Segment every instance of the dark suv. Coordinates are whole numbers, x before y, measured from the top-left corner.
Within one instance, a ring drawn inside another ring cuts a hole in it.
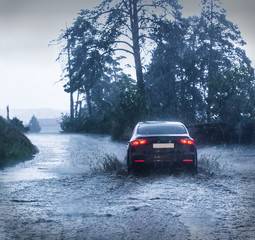
[[[151,121],[147,122],[139,122],[134,129],[132,136],[128,144],[127,155],[127,166],[129,172],[133,171],[137,171],[143,167],[157,165],[163,166],[166,165],[173,167],[179,167],[184,168],[190,170],[194,173],[198,172],[197,171],[197,152],[194,141],[189,135],[187,128],[183,124],[179,122],[159,121]]]

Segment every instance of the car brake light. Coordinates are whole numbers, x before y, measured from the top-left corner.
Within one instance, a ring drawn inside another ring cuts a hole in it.
[[[131,142],[131,145],[134,146],[143,145],[149,143],[149,141],[145,139],[137,139],[139,140],[135,140]]]
[[[134,160],[134,162],[145,162],[145,160]]]
[[[183,162],[193,162],[193,160],[191,159],[184,159]]]
[[[179,143],[187,145],[194,145],[194,140],[190,139],[181,139],[177,141],[179,142]]]

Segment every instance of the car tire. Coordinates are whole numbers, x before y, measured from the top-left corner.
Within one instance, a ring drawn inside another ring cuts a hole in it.
[[[127,171],[129,175],[130,174],[132,173],[132,168],[129,164],[127,167]]]
[[[132,174],[133,170],[132,160],[131,162],[130,159],[129,154],[127,154],[127,155],[127,170],[128,174]]]
[[[196,163],[193,167],[192,172],[193,175],[196,175],[197,173],[197,165]]]
[[[192,175],[196,175],[197,173],[197,157],[195,157],[195,159],[194,163],[185,167],[186,172],[192,174]]]
[[[145,173],[145,167],[143,163],[141,164],[134,164],[132,167],[131,171],[134,176],[143,176]]]
[[[144,171],[145,167],[143,163],[139,164],[134,164],[132,160],[128,155],[127,157],[127,170],[128,174],[133,174],[131,175],[139,176],[144,174]]]
[[[196,156],[194,164],[189,168],[189,172],[190,171],[192,175],[196,175],[197,173],[197,167],[198,169],[197,164],[197,158]]]
[[[194,175],[197,174],[198,167],[197,156],[196,154],[194,166],[193,167],[193,171]]]

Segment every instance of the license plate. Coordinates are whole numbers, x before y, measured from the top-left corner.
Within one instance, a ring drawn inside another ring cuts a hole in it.
[[[156,149],[163,148],[174,148],[174,143],[154,143],[153,146],[153,148],[158,148]]]

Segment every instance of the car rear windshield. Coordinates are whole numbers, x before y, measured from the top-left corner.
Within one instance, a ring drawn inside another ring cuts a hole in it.
[[[154,125],[150,124],[152,125],[143,125],[139,126],[137,130],[137,134],[146,135],[164,134],[187,134],[187,132],[185,128],[181,125]]]

